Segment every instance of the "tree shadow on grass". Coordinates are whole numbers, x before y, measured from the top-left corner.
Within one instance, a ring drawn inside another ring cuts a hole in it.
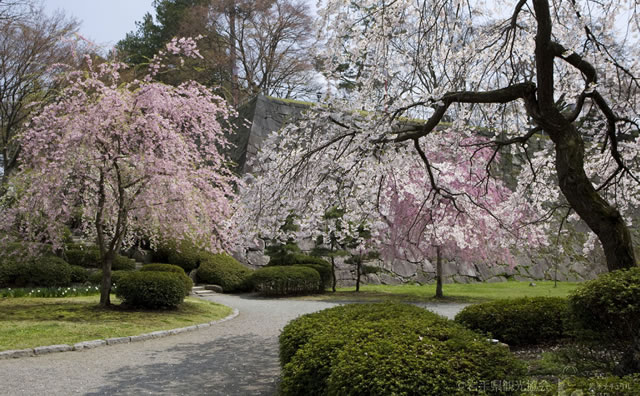
[[[127,366],[109,373],[105,377],[106,385],[86,395],[122,395],[145,394],[192,395],[276,395],[278,378],[280,371],[279,366],[277,338],[267,339],[252,335],[244,335],[236,337],[222,337],[210,342],[199,344],[180,344],[166,351],[170,359],[160,354],[150,354],[148,364],[133,367]],[[154,364],[155,358],[165,360]]]

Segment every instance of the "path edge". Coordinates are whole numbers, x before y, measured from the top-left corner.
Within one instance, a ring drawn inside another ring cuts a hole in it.
[[[224,318],[200,324],[175,329],[156,331],[134,336],[118,337],[79,342],[72,345],[67,344],[51,345],[25,349],[0,351],[0,360],[39,356],[59,352],[80,351],[105,346],[138,342],[180,334],[210,327],[217,324],[234,319],[240,314],[238,308],[232,308],[232,313]]]

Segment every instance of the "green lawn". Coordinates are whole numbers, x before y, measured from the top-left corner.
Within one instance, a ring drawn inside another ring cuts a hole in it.
[[[545,281],[535,282],[536,286],[529,286],[529,282],[508,281],[510,282],[490,283],[456,284],[443,284],[444,301],[434,299],[435,291],[435,284],[423,285],[362,285],[359,292],[355,292],[354,287],[344,288],[339,288],[335,294],[329,291],[321,295],[302,297],[303,299],[333,301],[369,301],[390,299],[397,301],[414,301],[418,302],[433,301],[480,302],[504,298],[532,297],[541,296],[565,297],[581,283],[561,282],[554,288],[554,281]]]
[[[184,327],[216,320],[228,316],[233,310],[228,307],[194,298],[187,298],[179,308],[172,310],[151,311],[127,310],[118,308],[106,309],[98,307],[99,296],[59,298],[10,298],[0,299],[0,351],[4,350],[30,348],[39,346],[59,344],[72,344],[83,341],[116,337],[137,335],[154,331]]]

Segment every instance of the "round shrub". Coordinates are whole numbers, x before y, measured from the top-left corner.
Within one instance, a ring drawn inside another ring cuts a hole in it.
[[[92,246],[81,249],[75,248],[66,250],[64,254],[66,259],[71,265],[75,265],[87,268],[101,268],[102,266],[100,258],[100,253],[97,247]],[[112,263],[112,270],[135,270],[135,261],[124,256],[117,254]]]
[[[151,263],[143,266],[140,270],[143,271],[169,272],[178,274],[182,280],[184,286],[185,292],[185,296],[189,295],[191,291],[193,286],[193,282],[190,277],[187,276],[183,268],[176,265],[169,264],[165,264]]]
[[[569,297],[569,306],[572,324],[576,326],[581,335],[588,337],[626,341],[632,340],[637,335],[640,328],[640,266],[629,269],[619,270],[600,275],[597,279],[586,282],[575,290]]]
[[[207,253],[201,249],[195,246],[195,244],[187,240],[183,240],[181,241],[166,241],[160,244],[153,252],[153,257],[154,261],[162,263],[168,263],[176,265],[182,268],[187,273],[198,267]]]
[[[501,341],[510,345],[530,345],[561,339],[564,335],[564,321],[567,315],[567,300],[563,298],[545,297],[506,299],[468,306],[456,315],[455,321],[470,329],[488,333]]]
[[[472,388],[489,384],[493,381],[516,381],[525,373],[524,366],[511,355],[507,348],[491,344],[486,338],[455,323],[418,307],[399,304],[354,304],[349,306],[333,308],[299,318],[287,325],[280,338],[283,369],[281,391],[283,395],[381,395],[385,394],[408,395],[465,395],[473,393]],[[493,394],[510,394],[515,392],[497,389]],[[291,355],[287,362],[286,355]]]
[[[225,292],[245,291],[247,288],[247,280],[252,271],[230,256],[225,254],[211,254],[207,253],[204,257],[196,274],[197,283],[215,284],[221,286]]]
[[[89,278],[89,274],[88,270],[82,267],[78,266],[71,266],[71,282],[74,283],[83,283],[87,282]]]
[[[280,296],[316,293],[321,288],[322,282],[319,274],[315,269],[304,266],[273,266],[271,267],[264,267],[253,272],[248,281],[254,290],[264,295],[276,295]]]
[[[182,280],[178,274],[169,272],[143,271],[136,271],[123,274],[118,280],[116,291],[116,296],[123,300],[124,304],[135,307],[148,308],[155,308],[174,307],[183,302],[185,296],[184,291],[184,285]]]

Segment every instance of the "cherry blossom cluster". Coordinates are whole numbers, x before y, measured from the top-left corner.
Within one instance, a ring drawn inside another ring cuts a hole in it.
[[[154,243],[161,238],[188,238],[211,250],[227,249],[233,242],[234,234],[229,221],[235,209],[233,201],[238,180],[228,167],[228,159],[221,152],[229,146],[225,136],[230,130],[230,118],[236,115],[223,99],[198,83],[188,82],[175,87],[151,81],[154,68],[144,80],[122,83],[120,79],[121,64],[105,63],[96,66],[87,58],[87,72],[71,72],[67,76],[71,84],[61,92],[56,102],[47,106],[33,118],[20,138],[22,149],[22,166],[18,175],[11,180],[8,193],[3,197],[0,225],[8,236],[60,245],[64,227],[73,220],[89,240],[102,240],[108,245],[106,250],[130,246],[134,241],[144,238]],[[197,56],[193,40],[183,39],[171,42],[170,51]]]

